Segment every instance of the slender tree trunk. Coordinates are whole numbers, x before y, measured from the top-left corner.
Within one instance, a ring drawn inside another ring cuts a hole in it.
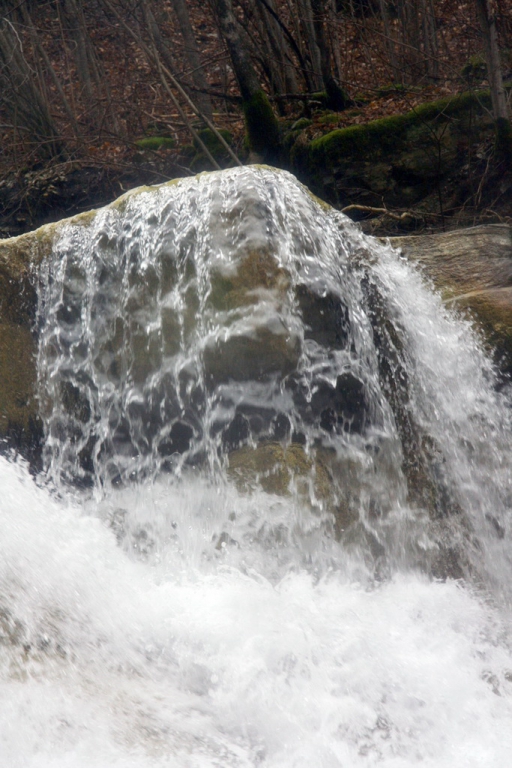
[[[254,21],[258,30],[260,40],[263,47],[261,54],[265,59],[265,64],[268,74],[273,94],[285,93],[285,90],[280,59],[280,53],[277,49],[262,4],[257,3],[255,7]]]
[[[243,41],[233,10],[231,0],[212,0],[212,4],[216,14],[220,30],[229,52],[235,75],[239,84],[248,137],[250,146],[253,151],[269,162],[279,162],[281,148],[278,123],[267,96],[262,89],[257,75],[251,62],[248,50]]]
[[[195,86],[199,91],[195,99],[199,108],[203,114],[211,120],[213,114],[211,101],[209,95],[205,92],[209,89],[203,66],[201,61],[200,54],[191,24],[187,5],[185,0],[172,0],[173,8],[179,24],[184,43],[186,57],[190,66],[192,78]]]
[[[406,82],[415,82],[420,75],[424,73],[421,61],[420,42],[420,28],[419,23],[418,0],[398,0],[398,13],[400,21],[402,42],[401,67],[403,78]]]
[[[508,119],[508,114],[505,89],[503,85],[503,81],[495,17],[492,14],[487,0],[476,0],[476,4],[485,48],[485,52],[492,103],[493,111],[495,119]]]
[[[275,42],[276,50],[280,52],[280,58],[282,63],[285,86],[286,93],[298,94],[299,90],[295,70],[291,64],[291,54],[289,44],[285,38],[283,31],[277,22],[274,18],[269,18],[269,25],[273,32]],[[275,0],[267,0],[268,5],[277,16],[277,10]]]
[[[148,0],[141,0],[140,4],[144,21],[146,27],[152,42],[157,50],[166,67],[174,74],[176,74],[176,66],[168,45],[162,35],[158,24],[150,6]]]
[[[68,102],[60,81],[50,60],[42,44],[38,33],[35,27],[31,17],[25,5],[22,8],[24,22],[29,30],[35,47],[42,60],[60,98],[64,109],[67,116],[75,133],[78,134],[78,128],[75,116]]]
[[[87,102],[92,103],[94,96],[93,82],[97,79],[94,76],[94,67],[93,63],[94,57],[83,17],[82,10],[75,0],[64,0],[63,5],[65,20],[69,33],[73,42],[73,54],[78,76],[83,86],[84,94]]]
[[[284,36],[283,30],[277,21],[278,14],[274,0],[258,0],[257,9],[261,23],[261,29],[260,36],[268,40],[270,59],[274,64],[273,68],[275,72],[274,78],[279,85],[276,89],[276,93],[285,93],[298,94],[299,90],[294,70],[290,63],[291,59],[288,40]]]
[[[84,0],[61,0],[64,21],[72,41],[72,50],[78,77],[82,85],[84,101],[86,109],[85,114],[86,120],[101,130],[107,116],[110,128],[114,130],[118,130],[117,116],[112,106],[112,98],[108,81],[103,70],[102,63],[98,57],[93,43],[89,34],[84,11]]]
[[[424,48],[427,60],[426,63],[428,75],[434,78],[438,78],[439,68],[438,47],[435,10],[433,0],[422,0],[423,32]]]
[[[301,24],[299,0],[287,0],[287,5],[292,21],[295,33],[294,38],[296,42],[297,50],[296,54],[298,59],[307,92],[313,92],[315,89],[315,84],[313,81],[313,74],[308,66],[306,66],[307,51],[301,28]]]
[[[512,161],[512,128],[508,112],[506,94],[503,84],[503,80],[498,41],[496,22],[488,0],[475,0],[484,42],[493,113],[496,125],[497,149],[508,161]]]
[[[322,75],[322,71],[321,56],[316,35],[312,8],[310,0],[297,0],[297,4],[309,52],[312,70],[310,74],[312,90],[323,90],[325,86]]]
[[[316,38],[318,47],[320,54],[322,75],[327,95],[327,106],[331,109],[338,111],[342,111],[351,103],[347,96],[335,79],[332,71],[330,49],[325,30],[326,0],[311,0],[311,5],[313,12],[313,19]]]
[[[399,70],[397,60],[394,37],[393,38],[390,21],[387,0],[379,0],[379,7],[384,29],[386,40],[385,39],[389,60],[393,74],[393,79],[397,81]]]

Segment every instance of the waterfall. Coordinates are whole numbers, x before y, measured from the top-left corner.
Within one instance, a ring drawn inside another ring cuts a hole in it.
[[[21,459],[1,459],[0,670],[0,759],[8,766],[218,766],[278,768],[353,766],[509,766],[512,697],[510,504],[512,497],[510,401],[471,323],[447,309],[419,272],[388,246],[364,236],[348,218],[319,202],[290,174],[263,167],[245,167],[132,192],[86,221],[75,220],[60,230],[50,257],[37,268],[38,400],[44,426],[43,471],[33,480]]]

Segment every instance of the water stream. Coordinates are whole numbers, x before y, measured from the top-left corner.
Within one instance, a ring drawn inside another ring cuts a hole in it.
[[[263,168],[245,168],[206,175],[130,195],[88,221],[67,225],[55,242],[52,257],[38,270],[39,400],[45,427],[44,470],[34,479],[21,458],[0,458],[0,765],[12,768],[209,767],[311,768],[509,766],[512,749],[512,599],[510,402],[471,323],[447,310],[419,272],[390,248],[363,236],[346,217],[321,205],[291,175]]]

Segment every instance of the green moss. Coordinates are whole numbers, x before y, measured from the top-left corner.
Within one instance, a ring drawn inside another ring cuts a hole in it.
[[[314,122],[310,119],[304,117],[298,119],[292,124],[291,129],[293,131],[301,131],[310,126]]]
[[[173,149],[176,145],[176,141],[170,137],[151,136],[153,137],[147,137],[137,140],[135,143],[137,147],[143,150],[151,150],[156,151],[162,149]]]
[[[339,122],[339,117],[338,113],[332,112],[330,111],[316,118],[316,122],[323,125],[327,125]]]
[[[214,133],[211,129],[208,128],[197,131],[198,136],[214,157],[217,154],[226,154],[226,149],[220,140],[216,133]],[[220,128],[216,130],[220,134],[227,144],[231,146],[233,139],[231,132],[226,129]],[[201,149],[199,142],[194,138],[194,145],[198,151]]]
[[[364,125],[358,125],[333,131],[311,142],[309,146],[312,161],[322,158],[329,161],[349,156],[356,157],[362,155],[394,149],[404,142],[411,130],[422,127],[431,121],[446,122],[471,109],[482,111],[490,106],[490,96],[488,91],[478,93],[466,93],[454,98],[448,98],[418,106],[409,113],[382,118]]]
[[[318,91],[320,92],[315,92],[311,94],[311,99],[314,101],[319,102],[321,106],[325,108],[327,104],[328,101],[328,97],[326,91]]]
[[[482,81],[487,76],[487,67],[485,58],[481,53],[471,56],[468,62],[464,66],[461,71],[462,76],[467,80],[469,84]]]
[[[281,142],[278,122],[267,96],[261,89],[250,99],[243,102],[243,109],[245,117],[249,146],[252,151],[260,155],[270,162],[275,161],[279,158],[281,151]]]

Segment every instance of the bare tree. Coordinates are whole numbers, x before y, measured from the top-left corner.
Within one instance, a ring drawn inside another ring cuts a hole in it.
[[[215,12],[220,30],[229,52],[235,75],[239,84],[248,137],[251,149],[258,155],[270,162],[278,162],[281,151],[281,147],[278,123],[268,98],[264,92],[252,63],[248,49],[243,40],[233,10],[231,0],[211,0],[212,5]]]
[[[324,87],[324,83],[322,75],[322,69],[321,56],[314,24],[312,7],[310,0],[296,0],[304,38],[309,54],[311,65],[310,71],[311,85],[312,90],[321,91]]]
[[[497,147],[499,152],[505,156],[508,160],[512,159],[512,131],[503,79],[499,48],[494,5],[490,0],[476,0],[477,11],[484,43],[488,78],[490,87],[493,112],[496,127]]]
[[[325,30],[326,12],[327,14],[326,0],[310,0],[313,13],[313,20],[316,39],[317,44],[320,55],[320,60],[322,77],[327,96],[327,105],[330,109],[341,111],[345,109],[348,105],[352,103],[339,84],[334,77],[331,61],[331,54]]]
[[[0,103],[3,109],[10,117],[15,130],[21,131],[31,140],[37,142],[42,153],[51,156],[57,156],[62,154],[64,147],[51,114],[48,102],[44,94],[38,86],[33,70],[25,56],[21,38],[13,22],[7,17],[0,21]]]
[[[211,101],[207,93],[208,89],[208,84],[201,60],[199,51],[192,27],[188,10],[187,4],[185,0],[172,0],[173,8],[180,28],[184,43],[185,56],[188,62],[194,84],[198,91],[196,99],[201,112],[211,120],[213,115]]]

